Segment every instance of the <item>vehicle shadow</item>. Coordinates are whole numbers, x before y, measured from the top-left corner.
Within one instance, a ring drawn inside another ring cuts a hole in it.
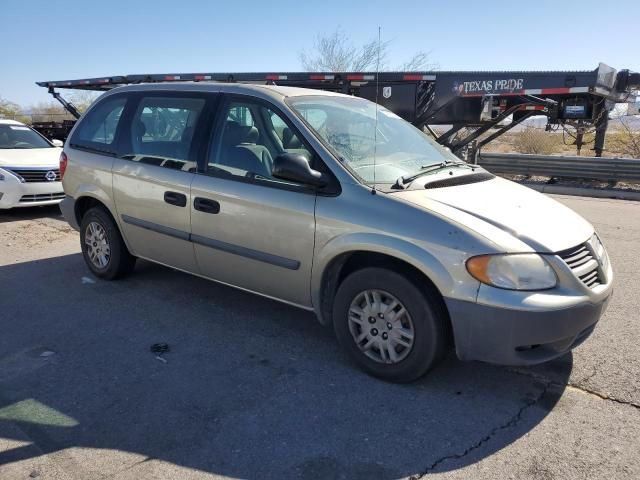
[[[117,282],[86,282],[87,271],[79,254],[0,267],[0,329],[0,437],[33,442],[38,448],[27,445],[0,452],[0,466],[74,447],[100,449],[105,457],[130,452],[179,466],[236,478],[395,478],[438,470],[453,470],[476,462],[516,441],[543,420],[559,399],[573,366],[570,354],[550,364],[557,387],[511,370],[479,363],[461,363],[452,356],[421,381],[406,385],[393,385],[369,377],[353,367],[337,347],[331,331],[322,327],[307,312],[142,261],[132,276]],[[145,469],[145,462],[136,464],[125,455],[119,462],[87,458],[77,464],[79,477],[98,469],[103,476],[128,468]],[[157,358],[149,346],[165,341],[171,350]]]
[[[57,220],[64,220],[58,205],[48,206],[25,207],[3,210],[5,209],[0,209],[0,223],[13,222],[23,220],[31,220],[41,218],[49,218]]]

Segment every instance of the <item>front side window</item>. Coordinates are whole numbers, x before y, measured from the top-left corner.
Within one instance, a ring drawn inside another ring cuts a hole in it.
[[[124,157],[130,160],[180,170],[195,171],[196,162],[192,160],[190,155],[193,137],[198,120],[205,104],[205,100],[201,98],[167,97],[159,97],[154,96],[142,98],[132,119],[129,135],[130,149]]]
[[[434,165],[447,161],[461,161],[421,131],[382,106],[377,107],[374,103],[360,98],[325,96],[310,96],[292,97],[287,100],[296,113],[310,125],[315,134],[331,146],[336,153],[366,182],[393,183],[398,177],[413,174],[430,165]]]
[[[218,128],[217,140],[210,150],[207,166],[208,173],[223,174],[282,183],[291,183],[276,179],[272,175],[274,159],[279,155],[286,152],[304,154],[310,161],[314,158],[310,150],[306,148],[284,118],[278,113],[264,104],[247,101],[232,101],[227,104],[222,113],[222,121]]]
[[[51,144],[44,139],[41,135],[34,131],[29,127],[22,125],[0,124],[0,149],[25,149],[48,148],[53,148]]]
[[[255,124],[251,111],[249,107],[245,105],[235,105],[230,108],[227,117],[228,121],[233,121],[243,126],[254,126]]]
[[[126,103],[126,98],[122,97],[108,99],[99,103],[96,107],[92,108],[88,113],[81,121],[71,140],[71,146],[79,146],[107,152],[113,152],[115,140],[116,131]]]

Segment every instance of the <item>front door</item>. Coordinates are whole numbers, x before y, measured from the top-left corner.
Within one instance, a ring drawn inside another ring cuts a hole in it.
[[[223,102],[213,133],[204,171],[195,176],[191,190],[192,239],[198,264],[203,274],[216,280],[306,307],[310,307],[310,284],[315,232],[315,192],[307,187],[275,179],[271,175],[273,159],[285,150],[281,135],[284,124],[293,130],[286,118],[272,106],[257,99],[233,96]],[[298,141],[295,145],[311,158],[311,151]]]
[[[193,248],[189,240],[190,226],[191,185],[196,171],[196,149],[194,133],[201,124],[207,100],[205,96],[192,93],[153,92],[140,94],[135,108],[121,142],[121,154],[113,163],[113,187],[116,206],[121,225],[130,248],[135,255],[192,272],[197,271]]]

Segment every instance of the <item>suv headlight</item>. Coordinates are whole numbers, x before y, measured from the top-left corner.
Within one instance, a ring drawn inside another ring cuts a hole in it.
[[[474,278],[483,283],[499,288],[513,290],[542,290],[552,288],[556,285],[557,281],[555,273],[549,264],[540,254],[497,254],[495,255],[481,255],[470,258],[466,263],[467,270]]]

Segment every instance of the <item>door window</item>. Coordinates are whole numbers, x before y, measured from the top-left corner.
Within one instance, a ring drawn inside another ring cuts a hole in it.
[[[305,155],[310,162],[312,158],[309,150],[303,146],[303,144],[298,135],[294,134],[292,130],[282,119],[278,114],[269,110],[272,127],[281,147],[282,147],[284,151],[292,153],[299,153]]]
[[[243,126],[254,126],[255,124],[251,111],[249,107],[245,105],[235,105],[237,106],[232,106],[229,110],[227,117],[228,121],[233,121]]]
[[[124,158],[131,160],[178,170],[195,171],[196,167],[196,162],[192,160],[190,154],[195,128],[205,103],[205,99],[199,98],[171,97],[160,97],[152,96],[142,98],[131,122],[131,128],[129,132],[131,149]]]
[[[216,142],[210,150],[207,165],[207,171],[213,174],[220,173],[272,182],[291,184],[274,178],[272,172],[274,159],[279,155],[286,152],[302,153],[311,161],[313,156],[310,150],[302,143],[284,118],[278,113],[260,102],[228,102],[222,114],[224,121],[217,127],[221,130]]]

